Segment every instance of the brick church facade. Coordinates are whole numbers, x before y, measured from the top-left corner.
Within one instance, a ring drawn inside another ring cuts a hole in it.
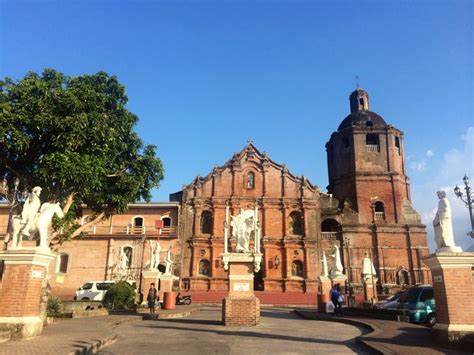
[[[127,213],[115,216],[90,230],[85,238],[64,243],[58,253],[58,260],[49,267],[50,284],[54,293],[66,299],[74,296],[74,291],[86,281],[116,279],[118,258],[121,253],[129,253],[126,278],[139,284],[140,274],[149,259],[148,240],[160,239],[162,251],[171,250],[174,257],[174,272],[180,279],[180,288],[194,294],[197,302],[217,302],[227,293],[227,275],[220,260],[224,244],[224,222],[226,205],[233,216],[244,210],[258,208],[261,233],[262,268],[255,276],[255,288],[263,303],[284,304],[315,304],[321,272],[321,259],[324,251],[331,269],[331,254],[335,244],[339,246],[347,282],[346,287],[356,295],[362,293],[361,270],[364,256],[369,255],[377,271],[379,293],[389,293],[406,285],[429,282],[429,271],[421,262],[421,257],[428,254],[425,228],[418,214],[411,206],[409,181],[405,170],[403,133],[369,110],[369,96],[359,88],[350,95],[351,113],[344,119],[326,144],[329,180],[328,192],[322,192],[305,177],[292,174],[286,165],[275,162],[251,142],[222,166],[215,166],[205,178],[199,176],[177,193],[170,195],[171,202],[131,205]],[[4,205],[0,210],[0,228],[6,229],[9,209]],[[154,227],[158,219],[165,223],[160,237]]]

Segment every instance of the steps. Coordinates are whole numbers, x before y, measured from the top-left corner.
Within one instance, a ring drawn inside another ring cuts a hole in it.
[[[255,295],[260,299],[261,305],[276,305],[283,306],[288,305],[317,306],[317,293],[282,293],[274,292],[256,291]],[[228,292],[216,291],[209,291],[207,292],[191,292],[193,303],[201,303],[205,304],[216,303],[221,303],[223,299],[227,296]]]

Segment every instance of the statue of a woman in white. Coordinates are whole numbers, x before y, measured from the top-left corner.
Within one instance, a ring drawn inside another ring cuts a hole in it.
[[[441,190],[437,192],[439,200],[438,207],[433,223],[435,234],[435,239],[437,246],[437,251],[462,251],[461,248],[455,246],[452,225],[451,209],[449,201],[446,197],[446,192]]]
[[[331,271],[331,274],[332,276],[341,275],[343,274],[343,266],[341,261],[341,257],[339,248],[335,243],[333,253],[331,256],[333,257],[333,267]]]

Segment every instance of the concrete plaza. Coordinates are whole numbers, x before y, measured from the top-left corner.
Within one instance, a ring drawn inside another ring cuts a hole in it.
[[[297,316],[289,309],[278,308],[262,309],[261,314],[261,324],[255,327],[225,327],[221,325],[221,307],[206,307],[186,318],[157,320],[129,323],[117,328],[118,334],[117,342],[99,352],[103,354],[255,354],[283,353],[288,354],[311,354],[329,352],[341,354],[363,353],[364,349],[359,348],[355,343],[355,338],[363,333],[359,328],[349,325],[332,322],[313,322],[302,319]]]

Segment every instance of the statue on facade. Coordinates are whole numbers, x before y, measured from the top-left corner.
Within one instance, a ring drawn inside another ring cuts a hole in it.
[[[120,254],[119,256],[117,272],[118,276],[122,277],[126,276],[128,267],[130,261],[128,256],[124,249],[125,248],[120,248]]]
[[[452,225],[451,209],[449,201],[446,197],[446,192],[441,190],[436,193],[439,199],[438,208],[433,223],[435,234],[435,239],[437,246],[437,252],[447,251],[458,252],[462,251],[461,248],[455,246]]]
[[[158,267],[160,263],[160,259],[161,247],[159,241],[154,241],[150,240],[150,261],[149,268],[152,270],[158,270]]]
[[[326,277],[328,276],[328,267],[326,255],[324,251],[322,253],[322,258],[321,262],[322,266],[322,272],[321,276]]]
[[[254,224],[253,217],[254,219],[254,212],[250,210],[242,211],[238,216],[231,216],[232,220],[231,222],[232,232],[232,237],[237,240],[236,252],[245,253],[250,252],[249,243]]]
[[[374,277],[375,275],[376,277],[376,271],[373,263],[368,254],[367,252],[363,260],[362,269],[362,273],[363,279],[369,279]]]
[[[341,261],[341,257],[339,248],[336,244],[334,245],[333,254],[330,255],[333,257],[333,266],[331,272],[331,276],[336,276],[343,275],[343,266]]]
[[[169,249],[167,253],[166,260],[166,267],[165,274],[170,275],[172,270],[173,261],[172,258],[171,249]]]

